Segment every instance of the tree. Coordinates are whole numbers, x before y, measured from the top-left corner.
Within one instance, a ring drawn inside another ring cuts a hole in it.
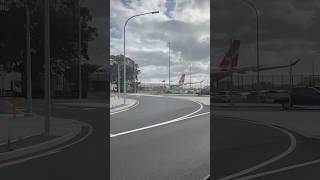
[[[111,55],[110,58],[111,59],[110,64],[110,81],[113,82],[117,82],[118,78],[118,63],[120,67],[120,75],[121,87],[123,87],[123,62],[124,56],[122,55]],[[129,85],[133,87],[135,81],[138,81],[138,75],[140,74],[139,65],[137,64],[131,59],[127,57],[126,58],[127,63],[126,68],[126,78]]]
[[[0,11],[0,20],[1,24],[0,33],[0,64],[6,64],[13,65],[17,71],[21,72],[25,83],[26,75],[26,32],[25,28],[26,18],[26,8],[30,8],[31,24],[31,45],[32,51],[31,55],[32,61],[32,70],[33,88],[42,91],[43,87],[40,82],[43,81],[43,75],[44,71],[43,67],[44,61],[44,15],[43,1],[37,0],[9,0],[1,2],[0,6],[5,6],[5,11]],[[68,71],[72,70],[74,72],[65,78],[69,81],[77,82],[77,76],[75,75],[77,70],[76,65],[78,61],[78,26],[79,18],[81,18],[81,35],[82,41],[81,48],[81,53],[82,59],[89,60],[88,51],[88,43],[97,37],[97,29],[89,25],[90,21],[92,21],[92,17],[88,8],[82,7],[80,12],[81,16],[78,15],[78,0],[56,0],[50,1],[51,5],[50,14],[51,14],[50,23],[50,42],[51,54],[52,78],[55,78],[56,76],[63,75]],[[33,91],[37,94],[40,93]]]

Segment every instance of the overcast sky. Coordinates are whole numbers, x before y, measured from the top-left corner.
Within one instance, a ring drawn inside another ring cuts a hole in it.
[[[260,54],[260,64],[267,65],[272,65],[285,64],[292,60],[301,58],[301,62],[294,68],[294,73],[306,73],[310,74],[312,71],[312,61],[315,60],[316,72],[320,73],[320,38],[319,34],[320,30],[320,1],[316,0],[310,0],[306,1],[298,0],[251,0],[255,5],[259,11],[260,15],[260,34],[261,39]],[[230,38],[241,39],[240,56],[240,65],[251,65],[256,63],[256,18],[253,10],[245,3],[241,0],[213,0],[214,9],[210,12],[212,12],[214,34],[212,35],[213,41],[211,53],[213,57],[211,61],[212,65],[217,65],[221,59],[229,44]],[[265,72],[267,73],[280,74],[287,73],[288,69]]]
[[[126,30],[126,56],[134,60],[140,66],[141,72],[139,79],[143,82],[154,82],[158,83],[162,80],[168,81],[168,41],[170,41],[171,47],[171,82],[177,82],[182,73],[186,73],[189,78],[189,66],[192,65],[192,81],[197,81],[204,80],[209,81],[210,49],[210,13],[209,0],[111,0],[110,5],[110,46],[112,55],[123,54],[123,27],[126,20],[132,15],[159,10],[159,14],[140,16],[129,21]],[[189,81],[188,77],[185,81]]]

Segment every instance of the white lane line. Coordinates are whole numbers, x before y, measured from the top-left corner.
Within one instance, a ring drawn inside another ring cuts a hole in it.
[[[203,113],[191,116],[183,117],[185,116],[181,117],[175,119],[160,123],[155,124],[148,126],[147,126],[140,128],[127,131],[119,133],[114,134],[110,134],[110,136],[111,138],[119,136],[128,134],[136,132],[141,131],[148,129],[157,127],[173,123],[181,121],[192,118],[205,115],[210,113],[211,112],[206,112],[204,113]]]
[[[227,176],[222,178],[217,179],[220,180],[227,180],[235,178],[240,176],[251,172],[261,168],[274,162],[286,156],[292,152],[293,152],[296,147],[297,142],[296,139],[293,134],[283,129],[270,125],[262,123],[253,122],[251,121],[247,121],[252,123],[264,125],[278,130],[288,135],[290,140],[290,145],[287,150],[276,156],[268,160],[256,165],[252,167]]]
[[[83,108],[80,110],[94,110],[98,108],[89,107],[91,108]]]
[[[195,111],[191,113],[178,118],[176,118],[176,119],[188,117],[199,112],[203,109],[203,105],[200,103],[196,101],[191,101],[198,104],[199,106],[200,104],[200,108]]]
[[[121,110],[114,112],[110,112],[110,115],[112,115],[122,112],[127,111],[133,108],[134,108],[139,105],[139,101],[137,99],[137,102],[134,106]]]
[[[89,132],[84,136],[76,141],[73,142],[64,146],[60,147],[58,147],[49,151],[31,156],[16,160],[7,162],[6,163],[2,163],[0,164],[0,168],[17,164],[29,161],[35,159],[47,156],[60,152],[64,149],[69,147],[75,144],[79,143],[84,140],[88,137],[93,133],[93,127],[91,125],[87,124],[87,125],[89,128]]]
[[[203,180],[207,180],[210,176],[210,174],[208,175],[204,178],[203,179]]]
[[[195,101],[191,101],[198,104],[199,106],[200,104],[200,108],[193,112],[189,114],[176,118],[172,120],[169,120],[171,121],[176,120],[178,119],[187,117],[199,112],[200,111],[203,109],[203,105],[200,103]],[[152,128],[151,126],[158,125],[156,124],[153,125],[144,127],[128,131],[125,132],[130,132],[131,134],[131,131],[134,132],[143,130]],[[116,137],[117,134],[111,134],[110,132],[110,137]],[[164,122],[160,123],[157,124],[159,124],[166,123]],[[117,133],[122,135],[124,135],[120,133],[119,133]],[[125,134],[129,134],[130,133],[125,133]],[[169,122],[169,121],[165,121],[168,122]],[[156,127],[158,126],[154,126]]]
[[[264,172],[256,174],[243,177],[239,178],[236,179],[240,180],[245,180],[252,179],[264,176],[273,174],[294,169],[310,165],[320,163],[320,159],[316,159],[318,160],[309,161],[302,163],[289,166],[277,169]]]

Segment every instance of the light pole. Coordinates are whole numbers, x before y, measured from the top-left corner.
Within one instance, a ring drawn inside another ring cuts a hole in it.
[[[192,65],[190,63],[190,87],[189,87],[191,91],[191,81],[192,73],[191,69]]]
[[[171,65],[170,60],[170,40],[168,43],[168,50],[169,58],[168,71],[169,71],[168,74],[169,75],[168,79],[169,87],[169,91],[171,89],[170,82],[171,84],[170,73],[171,75],[170,68]]]
[[[27,3],[25,4],[26,12],[26,42],[27,60],[27,110],[25,116],[29,116],[28,117],[32,116],[32,84],[31,67],[31,57],[30,36],[30,10]]]
[[[44,38],[45,40],[44,47],[45,53],[44,51],[45,67],[45,107],[46,111],[45,116],[45,124],[44,122],[45,130],[45,134],[48,135],[50,134],[50,125],[51,105],[51,100],[50,81],[50,4],[49,0],[45,0],[44,9],[44,32]]]
[[[118,79],[117,84],[118,98],[120,98],[120,64],[119,66],[120,61],[119,59],[119,62],[117,64],[117,69],[118,73],[117,77]]]
[[[315,86],[315,61],[313,58],[312,63],[312,86]]]
[[[142,16],[142,15],[155,14],[159,13],[159,11],[155,11],[151,12],[139,14],[132,16],[126,20],[123,31],[124,31],[124,63],[123,61],[124,65],[124,85],[123,83],[124,89],[123,88],[124,92],[123,90],[124,94],[123,92],[124,96],[124,104],[126,104],[126,97],[127,96],[126,92],[127,94],[126,89],[127,91],[126,87],[127,83],[126,82],[126,58],[125,51],[126,53],[125,48],[126,42],[125,38],[126,26],[129,20],[135,17]]]
[[[289,97],[289,110],[293,109],[292,108],[292,104],[293,106],[292,101],[292,95],[293,81],[293,74],[292,63],[290,60],[290,69],[289,70],[290,82]]]
[[[82,63],[81,58],[81,50],[82,36],[81,29],[82,31],[81,18],[81,8],[82,0],[79,0],[78,3],[78,13],[79,17],[78,26],[78,32],[79,30],[78,34],[79,38],[78,36],[78,56],[79,60],[78,58],[79,68],[79,80],[78,84],[80,85],[78,85],[79,91],[79,102],[81,102],[82,96],[82,72],[81,61]]]
[[[247,0],[240,0],[244,2],[248,5],[255,11],[256,19],[256,59],[257,57],[256,61],[257,65],[256,63],[257,69],[257,90],[258,102],[260,98],[259,96],[260,82],[260,73],[259,69],[260,65],[259,58],[259,16],[258,11],[254,4],[251,2]]]

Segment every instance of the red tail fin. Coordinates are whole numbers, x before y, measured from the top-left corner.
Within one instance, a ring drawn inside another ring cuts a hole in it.
[[[233,67],[236,67],[238,64],[239,49],[240,45],[240,40],[233,40],[230,46],[230,47],[223,58],[219,66],[220,67],[225,70],[229,69]]]
[[[185,74],[182,74],[180,79],[178,83],[179,85],[183,85],[185,80]]]

